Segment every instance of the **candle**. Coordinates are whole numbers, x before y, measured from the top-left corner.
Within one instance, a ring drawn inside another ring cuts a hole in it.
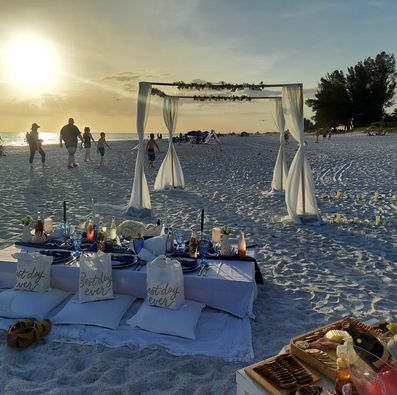
[[[221,242],[221,229],[219,227],[215,227],[213,228],[212,229],[212,242],[216,244]]]
[[[374,200],[378,200],[379,198],[379,194],[380,193],[376,192],[374,194]]]
[[[358,224],[359,222],[359,218],[358,217],[354,217],[353,220],[354,223]]]
[[[381,217],[380,215],[376,215],[375,220],[375,224],[377,225],[381,225]]]
[[[202,209],[201,214],[201,239],[203,238],[204,222],[204,209]]]
[[[66,201],[63,201],[63,222],[65,223],[67,222],[66,213]]]
[[[337,213],[336,216],[335,220],[336,222],[340,222],[341,220],[341,214]]]
[[[48,217],[44,219],[44,231],[46,234],[50,234],[52,232],[53,226],[53,222],[51,217]]]
[[[342,197],[342,193],[339,191],[337,191],[336,196],[337,199],[340,199]]]

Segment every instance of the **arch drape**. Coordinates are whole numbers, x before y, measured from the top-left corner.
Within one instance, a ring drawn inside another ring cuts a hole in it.
[[[141,216],[146,215],[150,215],[151,211],[151,203],[148,185],[144,171],[145,163],[144,156],[145,152],[144,141],[144,133],[147,117],[149,111],[151,91],[151,84],[146,82],[140,82],[139,87],[137,107],[137,130],[139,141],[137,156],[135,165],[134,180],[130,200],[127,207],[127,213]]]
[[[286,184],[285,199],[289,217],[297,223],[301,223],[308,219],[312,219],[320,221],[316,199],[311,167],[308,161],[305,157],[304,140],[303,94],[301,85],[295,85],[293,86],[283,87],[282,94],[282,102],[285,116],[286,116],[292,136],[299,143],[299,147],[289,170]]]
[[[167,153],[161,165],[154,184],[154,190],[164,190],[170,188],[179,188],[183,189],[185,185],[183,172],[173,143],[173,135],[175,131],[176,123],[178,115],[179,103],[179,99],[174,97],[165,97],[163,107],[163,117],[169,133],[169,145]]]
[[[281,98],[274,100],[274,104],[273,117],[276,127],[280,134],[280,145],[275,165],[273,172],[273,177],[272,181],[271,188],[273,192],[283,192],[285,188],[288,171],[287,166],[283,140],[285,127],[285,121],[283,109],[282,102]]]

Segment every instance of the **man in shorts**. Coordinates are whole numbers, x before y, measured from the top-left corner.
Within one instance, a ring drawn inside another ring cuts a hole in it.
[[[68,168],[72,168],[78,166],[75,161],[75,154],[77,147],[77,141],[78,137],[83,143],[83,139],[80,131],[74,124],[74,119],[69,117],[68,124],[63,127],[60,132],[60,146],[62,149],[64,141],[68,154]]]
[[[148,168],[152,168],[154,167],[155,153],[155,149],[156,147],[159,153],[160,151],[160,150],[157,144],[154,139],[154,135],[152,132],[150,135],[150,138],[147,144],[146,148],[146,152],[148,156]]]

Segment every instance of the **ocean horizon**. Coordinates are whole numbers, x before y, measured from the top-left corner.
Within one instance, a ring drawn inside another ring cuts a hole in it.
[[[8,146],[22,146],[27,145],[26,138],[26,132],[0,132],[0,136],[4,144]],[[106,139],[109,141],[117,141],[138,140],[138,135],[135,133],[114,133],[106,132]],[[44,132],[39,131],[39,138],[43,140],[44,145],[59,144],[59,132],[43,131]],[[99,137],[100,132],[91,133],[96,141]],[[145,133],[145,138],[148,138],[150,133]]]

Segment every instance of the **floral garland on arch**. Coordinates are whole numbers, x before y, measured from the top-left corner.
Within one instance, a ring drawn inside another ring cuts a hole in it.
[[[160,98],[165,98],[167,96],[164,92],[157,88],[152,88],[151,90],[151,94],[157,96],[162,97]]]
[[[212,95],[208,96],[200,95],[195,95],[192,97],[194,101],[202,101],[200,102],[209,101],[230,101],[237,102],[250,101],[256,97],[251,97],[246,95],[236,96],[237,95],[225,96],[220,96]],[[163,98],[167,97],[168,95],[164,93],[164,92],[157,88],[152,88],[151,93],[153,95]]]
[[[245,83],[239,84],[233,84],[222,81],[218,83],[212,83],[208,82],[200,83],[186,83],[183,81],[174,82],[175,86],[180,90],[228,90],[234,92],[248,89],[253,90],[259,91],[265,88],[263,81],[258,84]]]

